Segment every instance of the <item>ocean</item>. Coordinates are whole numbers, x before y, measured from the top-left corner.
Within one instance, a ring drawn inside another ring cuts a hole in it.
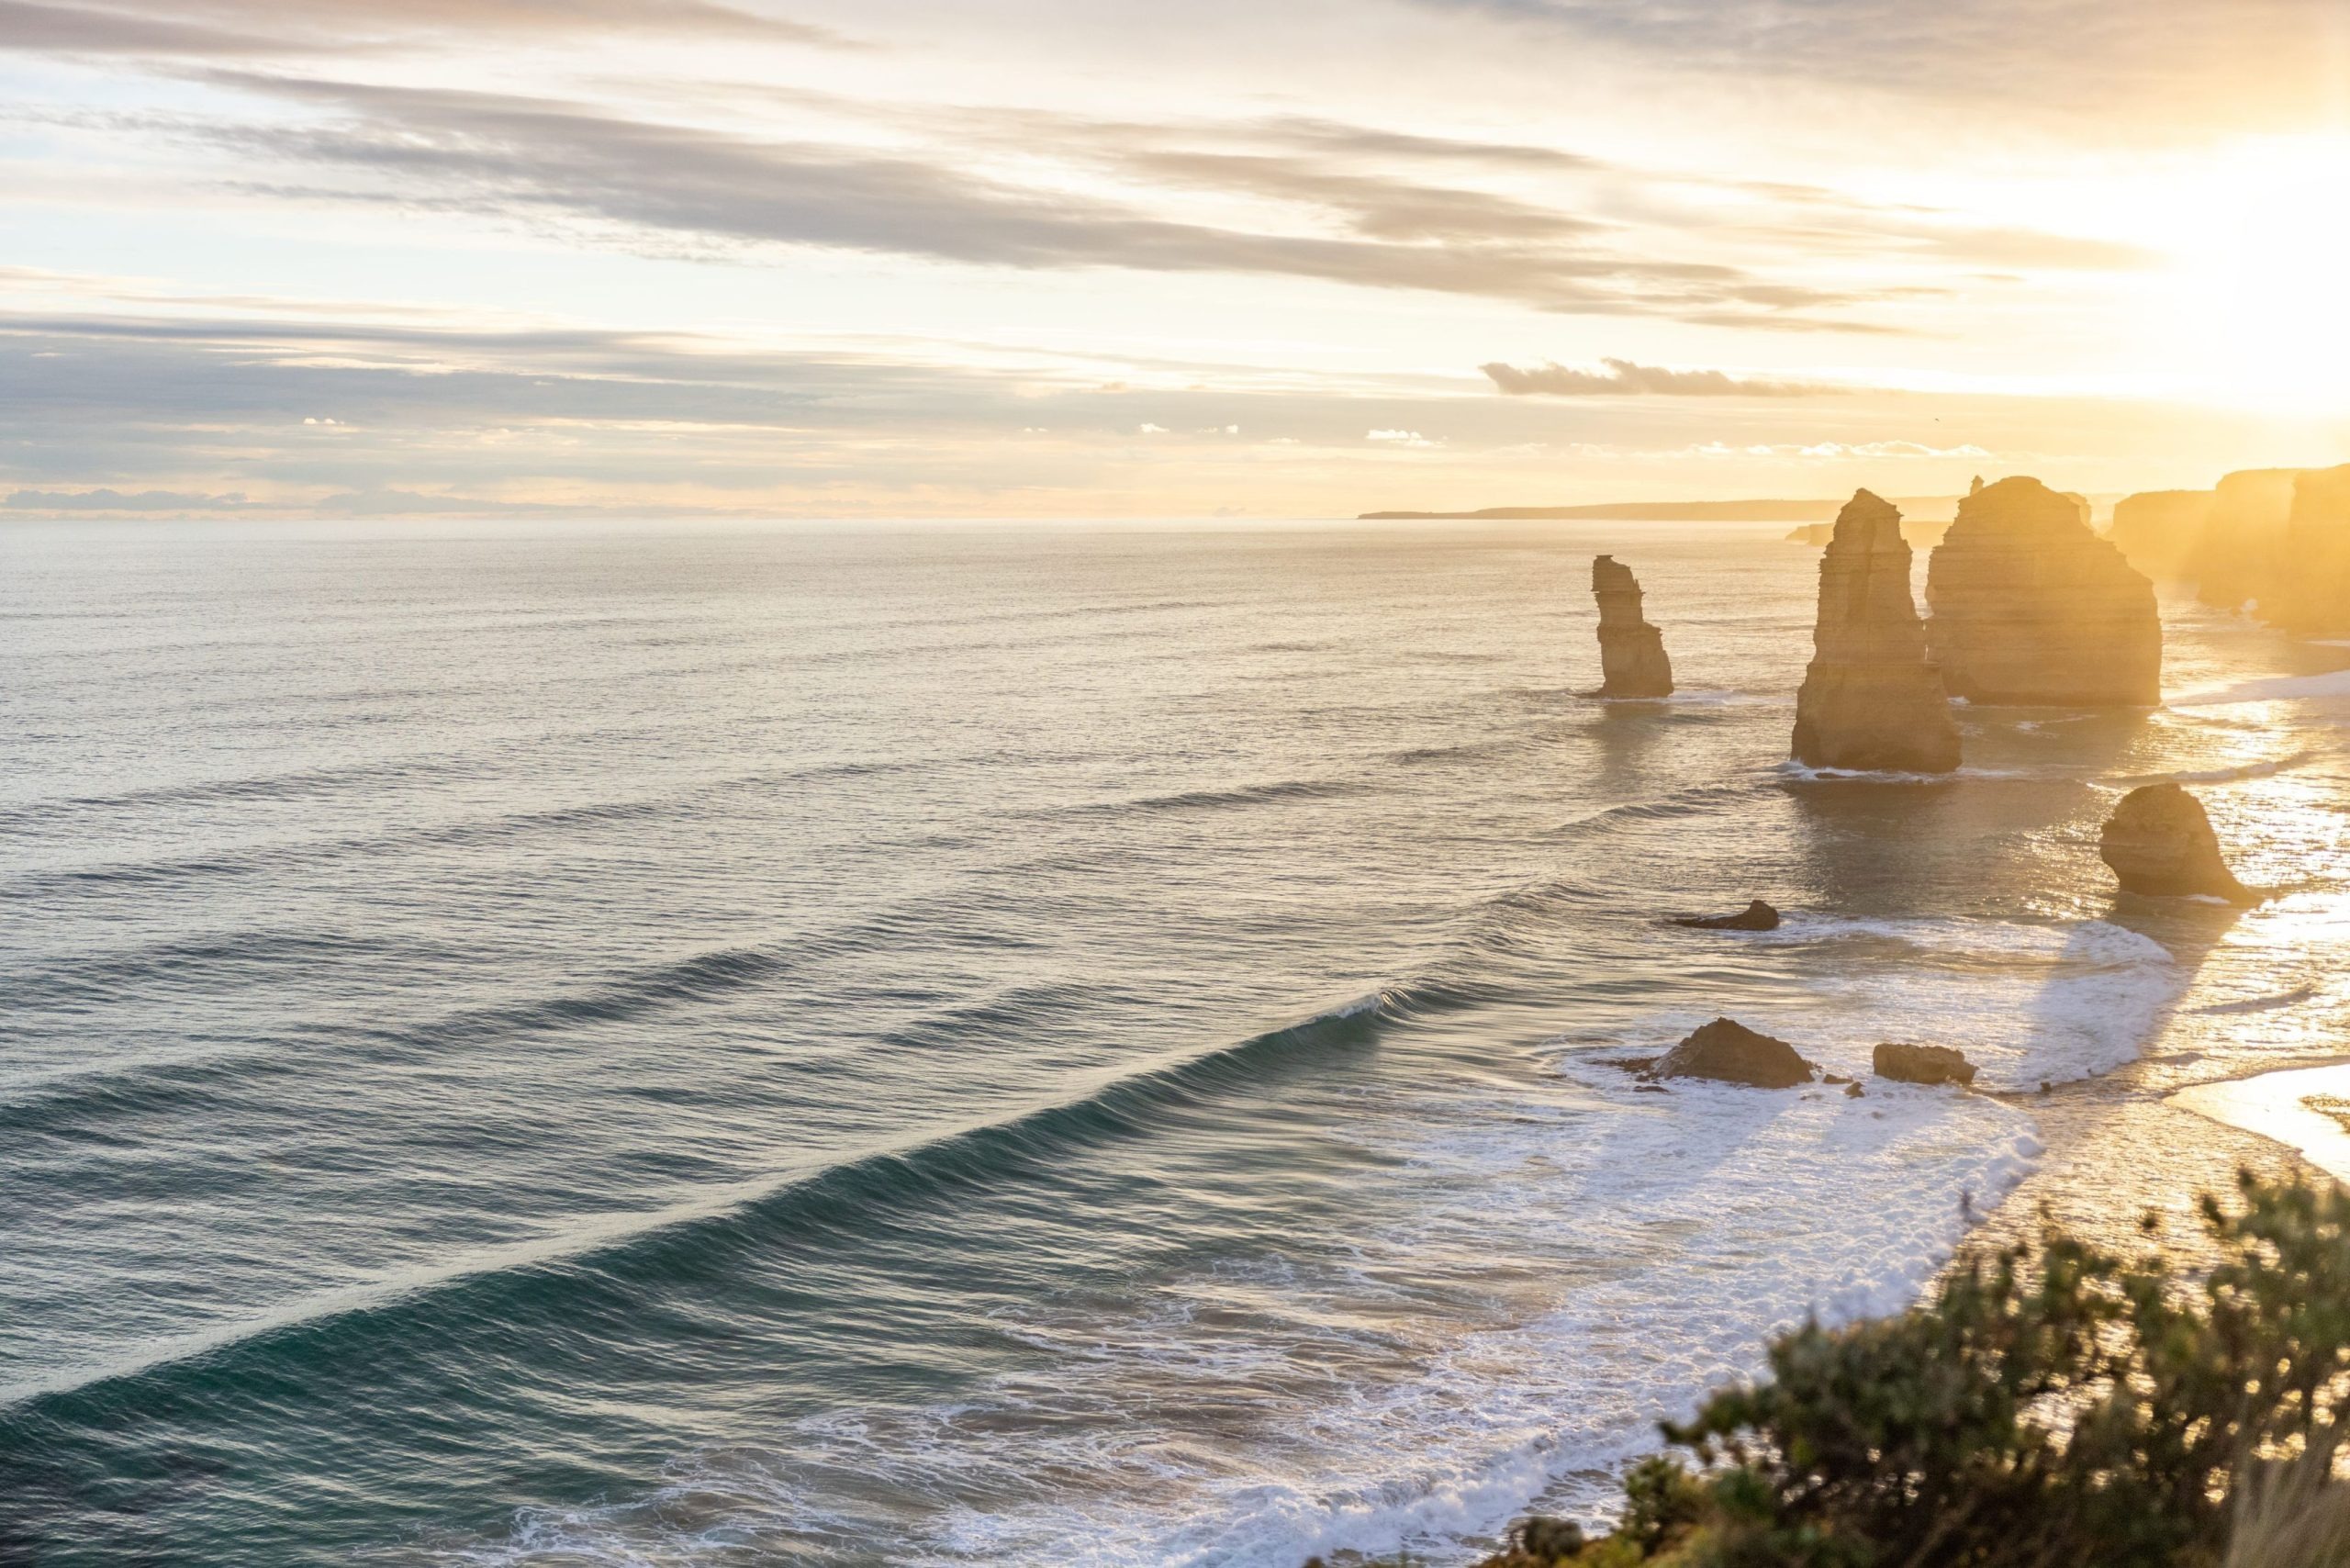
[[[0,1559],[52,1564],[1098,1565],[1279,1568],[1348,1551],[1457,1563],[1526,1509],[1603,1510],[1617,1467],[1711,1384],[1751,1372],[1774,1328],[1911,1301],[1977,1218],[2051,1158],[2042,1107],[2090,1079],[2146,1097],[2344,1054],[2350,650],[2296,647],[2247,621],[2167,601],[2169,706],[2150,715],[1961,709],[1969,766],[1953,780],[1822,778],[1784,765],[1819,559],[1772,524],[108,524],[0,530]],[[1726,1014],[1854,1074],[1886,1038],[1962,1047],[1992,1091],[1644,1089],[1618,1066]],[[2114,898],[2094,834],[2122,790],[2162,777],[2193,783],[2247,880],[2279,892],[2258,911]],[[1684,689],[1663,703],[1599,702],[1589,559],[1605,550],[1638,571]],[[1662,924],[1765,897],[1790,915],[1774,934],[1707,935]]]

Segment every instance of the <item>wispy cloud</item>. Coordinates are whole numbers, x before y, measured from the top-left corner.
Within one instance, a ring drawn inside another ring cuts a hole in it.
[[[2158,134],[2200,133],[2215,116],[2252,122],[2310,110],[2339,112],[2341,73],[2350,53],[2350,17],[2337,0],[2142,0],[2130,6],[2098,0],[1416,0],[1428,10],[1516,24],[1531,45],[1548,36],[1581,55],[1597,47],[1634,57],[1651,69],[1715,73],[1780,94],[1889,94],[1942,106],[1966,108],[2008,123],[2096,119],[2111,135],[2122,122]]]
[[[162,6],[129,0],[104,6],[40,4],[34,0],[0,0],[0,51],[258,60],[333,52],[372,52],[389,48],[457,48],[487,35],[589,36],[603,33],[656,34],[684,39],[724,37],[830,48],[857,47],[853,39],[828,28],[700,0],[313,0],[297,6],[282,0],[177,0]]]
[[[340,172],[343,184],[247,178],[250,191],[457,210],[525,223],[567,222],[609,243],[814,247],[1024,269],[1109,267],[1163,273],[1225,272],[1489,297],[1556,312],[1670,316],[1725,325],[1877,332],[1888,327],[1841,314],[1887,297],[1867,288],[1818,286],[1760,274],[1735,264],[1627,252],[1608,226],[1491,192],[1385,180],[1269,157],[1172,151],[1130,155],[1128,172],[1296,204],[1335,221],[1248,228],[1178,220],[1106,196],[1010,182],[934,157],[832,143],[746,138],[694,126],[630,118],[547,99],[222,72],[212,80],[323,110],[319,123],[162,128],[232,148],[248,160]]]
[[[1684,370],[1645,365],[1622,358],[1604,358],[1599,370],[1576,369],[1553,363],[1523,369],[1497,361],[1479,367],[1501,392],[1513,396],[1549,396],[1797,397],[1824,395],[1840,389],[1819,385],[1784,380],[1739,378],[1716,369]]]

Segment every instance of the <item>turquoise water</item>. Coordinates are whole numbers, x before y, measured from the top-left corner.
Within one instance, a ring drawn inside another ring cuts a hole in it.
[[[1970,773],[1952,783],[1809,779],[1782,770],[1818,559],[1769,527],[1537,526],[13,528],[0,545],[0,1549],[48,1563],[1294,1563],[1312,1551],[1411,1548],[1451,1559],[1528,1505],[1591,1506],[1662,1415],[1750,1365],[1773,1325],[1898,1304],[2041,1151],[2028,1102],[1889,1089],[1869,1097],[1642,1092],[1607,1060],[1729,1012],[1851,1071],[1883,1037],[1961,1044],[2007,1089],[2107,1070],[2156,1047],[2213,975],[2254,998],[2311,950],[2297,937],[2337,887],[2342,696],[2328,686],[2130,717],[1966,712]],[[2129,779],[2195,772],[2253,879],[2295,882],[2270,913],[2112,902],[2093,827]],[[1686,690],[1670,704],[1598,704],[1587,564],[1605,549],[1639,570]],[[2183,611],[2172,627],[2174,691],[2309,675],[2313,661],[2244,623]],[[1796,913],[1770,937],[1724,939],[1658,924],[1763,895]],[[2293,1016],[2340,1009],[2322,975]]]

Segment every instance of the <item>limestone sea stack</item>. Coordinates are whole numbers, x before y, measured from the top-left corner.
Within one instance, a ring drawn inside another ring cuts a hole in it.
[[[1916,610],[1910,588],[1912,557],[1896,507],[1862,488],[1843,509],[1821,562],[1813,658],[1798,694],[1792,755],[1806,765],[1863,771],[1946,773],[1960,765],[1961,743],[1941,676],[1929,658],[1925,629]]]
[[[2052,490],[2036,479],[2019,476],[1982,487],[1963,500],[1946,541],[1931,555],[1928,577],[1928,648],[1950,696],[1978,703],[2087,707],[2152,707],[2161,700],[2162,633],[2152,584],[2089,528],[2085,499]]]
[[[1671,666],[1659,629],[1644,622],[1642,610],[1642,592],[1633,573],[1608,555],[1598,555],[1593,562],[1593,590],[1601,614],[1597,632],[1604,672],[1600,696],[1611,698],[1660,698],[1671,696],[1674,689]]]
[[[2099,856],[2115,873],[2124,891],[2151,896],[2210,896],[2243,905],[2258,902],[2239,881],[2224,860],[2202,803],[2177,782],[2138,788],[2123,798],[2102,828]]]

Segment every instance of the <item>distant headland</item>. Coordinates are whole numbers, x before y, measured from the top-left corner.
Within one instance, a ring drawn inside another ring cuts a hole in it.
[[[1767,498],[1718,501],[1639,501],[1556,507],[1500,507],[1463,511],[1382,510],[1360,514],[1359,521],[1557,521],[1596,520],[1639,521],[1731,521],[1780,522],[1831,526],[1845,503],[1841,498],[1807,499]],[[1958,496],[1897,498],[1893,503],[1911,521],[1949,521],[1956,512]]]

